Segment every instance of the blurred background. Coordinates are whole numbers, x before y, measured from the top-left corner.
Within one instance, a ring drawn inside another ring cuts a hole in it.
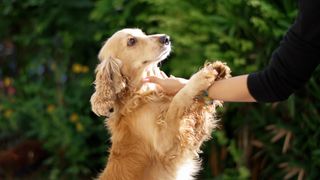
[[[162,68],[166,73],[187,78],[208,60],[221,60],[227,62],[235,75],[261,70],[268,62],[273,51],[297,15],[297,0],[291,0],[171,0],[0,0],[0,7],[0,179],[63,179],[92,179],[104,167],[110,142],[108,133],[104,126],[104,119],[96,116],[91,112],[89,100],[93,90],[94,70],[97,63],[97,54],[104,40],[118,30],[125,27],[137,27],[149,34],[156,33],[165,33],[171,36],[173,47],[173,54],[161,64]],[[320,179],[320,69],[318,68],[306,86],[284,102],[268,104],[248,103],[225,103],[224,108],[220,109],[220,129],[214,132],[212,140],[204,144],[202,156],[202,171],[196,178],[200,180],[223,179]]]

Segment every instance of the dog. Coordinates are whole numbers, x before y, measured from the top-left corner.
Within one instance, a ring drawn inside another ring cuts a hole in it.
[[[204,67],[192,76],[186,85],[175,95],[171,96],[164,93],[155,85],[151,83],[143,83],[142,79],[150,75],[154,76],[163,77],[164,73],[159,69],[158,64],[170,54],[171,44],[169,36],[162,34],[147,35],[139,29],[128,29],[119,30],[107,40],[101,49],[98,56],[100,61],[96,68],[95,91],[90,99],[93,112],[99,116],[107,116],[106,125],[111,135],[112,145],[110,149],[106,167],[97,179],[105,180],[192,180],[200,168],[200,162],[198,154],[202,143],[210,138],[211,131],[217,126],[217,121],[214,116],[216,108],[221,102],[215,101],[208,104],[201,95],[206,90],[217,80],[228,78],[231,70],[222,62],[206,63]]]

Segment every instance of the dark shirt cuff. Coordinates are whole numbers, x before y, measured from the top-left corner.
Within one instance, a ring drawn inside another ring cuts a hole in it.
[[[273,102],[278,101],[278,98],[275,98],[275,95],[272,95],[269,93],[273,91],[271,90],[269,90],[270,87],[266,87],[262,85],[264,84],[260,82],[264,81],[261,79],[261,75],[258,74],[263,72],[258,72],[254,73],[248,74],[247,85],[249,92],[254,99],[258,102]]]

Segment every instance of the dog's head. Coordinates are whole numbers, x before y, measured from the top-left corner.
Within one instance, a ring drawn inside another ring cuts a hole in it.
[[[140,29],[122,29],[110,37],[105,43],[101,49],[98,56],[100,63],[96,68],[95,91],[91,98],[91,103],[93,112],[100,116],[108,116],[113,109],[114,104],[117,99],[117,94],[124,90],[128,85],[133,86],[138,86],[141,82],[143,73],[148,67],[153,66],[158,63],[169,55],[171,49],[169,36],[163,34],[147,35],[143,33]]]

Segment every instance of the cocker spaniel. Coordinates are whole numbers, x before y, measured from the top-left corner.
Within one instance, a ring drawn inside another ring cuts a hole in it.
[[[171,46],[169,36],[163,34],[147,35],[139,29],[122,29],[110,37],[103,46],[98,55],[100,62],[96,68],[95,91],[90,100],[93,112],[100,116],[107,116],[106,125],[111,134],[112,145],[109,151],[109,157],[104,171],[99,175],[99,179],[104,180],[184,180],[193,179],[195,174],[200,168],[200,163],[198,155],[201,144],[210,138],[210,134],[216,126],[215,111],[219,102],[215,101],[209,104],[202,98],[201,94],[218,79],[229,78],[230,70],[225,64],[218,61],[213,63],[206,63],[204,67],[192,76],[186,85],[174,96],[166,95],[152,83],[142,84],[142,79],[150,75],[163,77],[164,73],[156,66],[170,54]]]

